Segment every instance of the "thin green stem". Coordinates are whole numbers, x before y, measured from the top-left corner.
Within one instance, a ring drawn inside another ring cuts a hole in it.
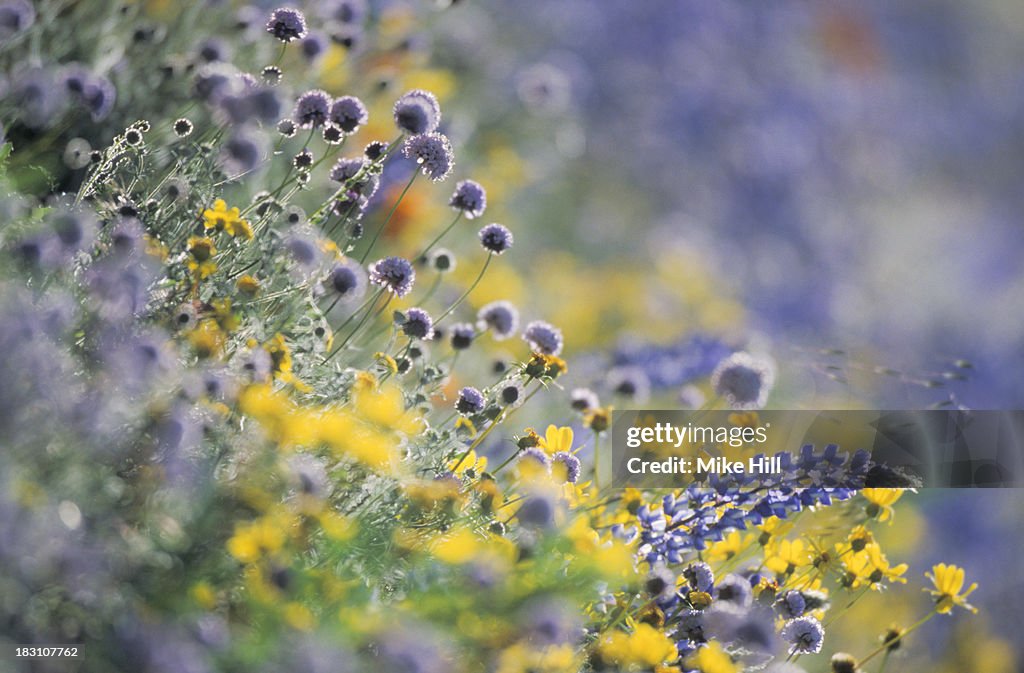
[[[417,256],[413,258],[414,261],[425,257],[435,245],[439,243],[451,230],[458,222],[463,214],[460,209],[450,224],[429,243]]]
[[[365,262],[381,234],[396,212],[399,205],[411,187],[416,178],[419,174],[419,170],[415,170],[408,182],[394,203],[388,214],[382,223],[377,229],[367,248],[360,259],[361,264]]]
[[[477,277],[473,283],[440,317],[435,320],[435,324],[439,323],[456,309],[469,295],[477,287],[484,275],[493,257],[493,253],[489,253]]]

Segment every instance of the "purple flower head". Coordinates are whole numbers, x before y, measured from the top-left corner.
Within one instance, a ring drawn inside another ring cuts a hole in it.
[[[709,564],[702,562],[697,562],[688,566],[683,572],[684,577],[692,589],[696,591],[710,593],[714,585],[714,576]]]
[[[294,121],[302,128],[317,128],[323,125],[329,118],[331,99],[329,95],[322,90],[310,90],[301,95],[296,102],[293,114]]]
[[[454,350],[464,350],[470,347],[475,337],[475,329],[472,324],[466,323],[459,323],[451,327],[450,341],[451,345]]]
[[[418,308],[410,308],[405,313],[405,319],[401,326],[404,334],[412,339],[429,340],[434,337],[433,319],[425,310]]]
[[[523,392],[523,385],[516,381],[512,381],[504,385],[498,393],[498,399],[501,404],[505,406],[512,406],[517,404],[522,400]]]
[[[252,171],[259,165],[263,157],[263,149],[257,136],[246,132],[237,132],[224,143],[221,154],[221,160],[226,171],[231,175],[236,175]]]
[[[453,152],[448,138],[442,134],[432,132],[412,136],[406,140],[403,146],[403,154],[406,158],[414,159],[420,167],[421,172],[435,182],[442,181],[450,175],[454,164]]]
[[[644,587],[648,594],[659,600],[664,600],[672,598],[676,594],[677,588],[676,576],[663,563],[657,563],[651,569],[644,584]]]
[[[732,407],[738,409],[755,409],[762,408],[774,383],[774,366],[770,361],[756,358],[745,352],[736,352],[722,360],[716,367],[711,376],[712,386],[717,394],[725,398]]]
[[[456,210],[460,211],[469,219],[473,219],[482,215],[486,207],[486,192],[480,184],[471,180],[463,180],[458,183],[448,205]]]
[[[554,470],[560,467],[565,471],[565,480],[569,483],[576,483],[580,475],[581,469],[581,465],[579,459],[570,453],[562,451],[555,453],[552,459],[552,466]]]
[[[42,128],[67,104],[66,90],[60,87],[54,72],[49,69],[34,67],[23,71],[13,80],[8,101],[13,103],[19,114],[20,121],[30,128]]]
[[[508,228],[500,224],[492,223],[480,229],[479,234],[479,238],[484,249],[496,255],[502,254],[512,247],[514,240],[512,233]]]
[[[305,37],[307,33],[306,21],[304,15],[297,9],[284,7],[273,10],[266,24],[266,31],[282,42],[288,42]]]
[[[538,466],[546,469],[550,467],[550,459],[544,451],[536,447],[530,447],[521,451],[517,458],[517,462],[533,462]]]
[[[524,497],[522,504],[515,515],[524,526],[536,528],[549,528],[554,525],[557,511],[557,505],[551,493],[544,491],[537,491]]]
[[[533,351],[546,355],[558,356],[561,352],[563,347],[563,338],[562,333],[559,329],[544,321],[537,320],[528,324],[523,333],[523,338]]]
[[[331,180],[341,183],[347,183],[351,195],[368,199],[375,194],[379,186],[379,177],[374,173],[367,171],[357,181],[351,182],[366,165],[365,160],[361,158],[341,158],[332,168],[329,175]]]
[[[0,3],[0,41],[6,40],[22,32],[28,28],[35,22],[36,14],[32,3],[27,0],[6,0]]]
[[[716,585],[717,600],[732,603],[740,607],[745,608],[751,605],[753,597],[752,588],[749,580],[743,577],[734,574],[730,574],[721,579]]]
[[[237,72],[231,67],[222,63],[210,63],[200,68],[196,74],[193,83],[193,89],[196,97],[205,102],[218,102],[228,95],[238,93],[238,83]]]
[[[490,330],[494,339],[500,341],[509,338],[517,331],[519,323],[519,314],[514,305],[507,301],[499,300],[487,304],[479,310],[477,316],[481,330]]]
[[[64,87],[74,100],[82,104],[89,112],[94,121],[98,121],[107,117],[112,110],[116,97],[116,90],[113,85],[108,79],[94,74],[79,64],[70,64],[63,70],[62,77]]]
[[[331,121],[346,133],[354,133],[369,120],[366,107],[359,98],[352,96],[343,96],[334,100],[330,108],[329,117]]]
[[[456,265],[456,258],[453,252],[445,248],[438,248],[430,254],[430,263],[433,268],[440,273],[445,273],[453,271]]]
[[[371,161],[377,161],[384,156],[389,147],[389,143],[382,141],[372,141],[364,148],[364,156]]]
[[[320,11],[325,18],[345,24],[354,24],[363,23],[368,9],[366,0],[329,0],[320,4]]]
[[[789,590],[785,592],[776,602],[775,607],[779,614],[786,619],[790,619],[802,616],[806,612],[807,606],[806,601],[800,591]]]
[[[412,289],[415,279],[415,272],[412,264],[404,258],[391,256],[384,258],[372,264],[369,268],[369,279],[372,284],[380,286],[399,297],[403,297]]]
[[[310,32],[300,41],[300,51],[303,57],[311,63],[316,61],[323,56],[326,51],[328,44],[328,39],[323,33],[317,32]]]
[[[294,233],[287,238],[286,247],[291,257],[302,267],[310,268],[316,265],[320,261],[321,253],[314,239],[307,235],[302,233]]]
[[[364,294],[366,286],[366,275],[361,266],[349,260],[345,260],[337,265],[332,269],[329,277],[330,287],[341,297],[342,301],[349,301],[359,298]]]
[[[570,392],[571,407],[576,411],[585,412],[600,406],[600,402],[598,396],[592,390],[585,388],[576,388]]]
[[[441,110],[436,97],[430,92],[420,89],[416,89],[405,93],[396,101],[393,111],[395,123],[400,130],[413,135],[424,134],[433,132],[438,128],[441,118]]]
[[[473,387],[467,386],[460,391],[456,404],[456,409],[460,414],[469,416],[479,413],[485,408],[485,399],[482,393],[477,389]]]
[[[203,61],[208,63],[213,62],[228,61],[231,55],[230,48],[223,39],[212,37],[205,40],[199,45],[197,50],[199,58]]]
[[[648,399],[650,392],[650,381],[642,368],[634,366],[612,367],[607,374],[607,386],[614,394],[622,396],[638,403],[642,403]]]
[[[790,653],[800,652],[805,653],[818,653],[821,649],[824,636],[824,631],[819,621],[813,617],[805,616],[791,620],[784,625],[781,635],[791,646]]]

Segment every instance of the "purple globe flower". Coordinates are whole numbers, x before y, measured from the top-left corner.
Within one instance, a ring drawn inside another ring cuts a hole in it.
[[[441,110],[436,97],[431,93],[425,90],[415,89],[404,94],[396,101],[393,111],[395,123],[400,130],[413,135],[424,134],[433,132],[437,129],[441,119]]]
[[[369,276],[370,282],[383,288],[399,297],[403,297],[411,291],[415,280],[415,272],[412,264],[406,259],[399,257],[386,257],[372,264],[369,269]]]
[[[34,7],[28,0],[7,0],[0,3],[0,40],[5,40],[27,29],[35,22],[36,14]]]
[[[499,392],[498,398],[501,403],[506,406],[514,406],[522,400],[523,392],[523,385],[516,381],[505,384]]]
[[[568,483],[576,483],[580,475],[581,469],[581,465],[579,459],[570,453],[562,451],[555,453],[552,459],[553,469],[560,467],[565,470],[565,478]]]
[[[346,133],[355,133],[361,125],[367,124],[368,114],[366,107],[359,98],[352,96],[342,96],[334,101],[331,106],[329,115],[330,121]]]
[[[475,337],[475,330],[472,324],[466,323],[459,323],[451,327],[450,341],[451,345],[454,350],[464,350],[470,347]]]
[[[523,338],[533,351],[546,355],[558,356],[561,352],[563,347],[563,337],[561,331],[547,322],[538,320],[528,324],[523,333]]]
[[[297,100],[293,114],[294,121],[302,128],[316,128],[322,126],[329,118],[331,99],[327,93],[321,90],[311,90],[301,95]]]
[[[757,358],[745,352],[737,352],[723,359],[716,367],[711,376],[712,386],[716,393],[724,398],[734,409],[759,409],[765,405],[769,393],[774,383],[774,367],[771,361]]]
[[[714,576],[709,564],[702,562],[695,562],[684,569],[682,574],[692,589],[696,591],[710,593],[714,585]]]
[[[352,181],[365,166],[365,160],[361,158],[341,158],[332,168],[329,174],[331,180],[347,185],[349,190],[352,195],[366,199],[371,198],[376,192],[379,187],[379,177],[375,174],[366,171],[358,180]]]
[[[433,319],[425,310],[418,308],[410,308],[405,313],[405,319],[402,325],[402,330],[404,334],[412,339],[429,340],[434,337]]]
[[[340,296],[342,301],[351,301],[360,297],[365,292],[366,282],[366,277],[361,267],[354,262],[347,260],[336,265],[331,271],[329,278],[330,287]]]
[[[479,238],[484,249],[496,255],[501,255],[512,247],[514,240],[513,236],[510,230],[501,224],[493,223],[485,226],[479,232]]]
[[[456,210],[460,211],[469,219],[473,219],[482,215],[486,207],[486,192],[480,184],[471,180],[463,180],[458,183],[448,205]]]
[[[576,388],[570,392],[571,407],[576,411],[585,412],[600,406],[600,402],[596,393],[589,389],[585,388]]]
[[[490,330],[494,339],[499,341],[504,340],[512,336],[518,328],[519,322],[519,314],[514,305],[507,301],[499,300],[487,304],[480,309],[477,315],[481,330]]]
[[[306,21],[304,15],[297,9],[284,7],[273,10],[267,22],[266,31],[278,39],[285,43],[304,38],[307,33]]]
[[[321,4],[321,12],[326,18],[345,24],[361,23],[364,19],[368,9],[366,0],[329,0]]]
[[[308,62],[313,63],[323,56],[327,49],[328,45],[328,39],[323,33],[317,32],[310,32],[300,41],[300,51],[302,55]]]
[[[638,403],[642,403],[648,399],[650,392],[650,382],[648,376],[642,368],[635,366],[613,367],[607,374],[607,386],[613,393],[620,395]]]
[[[518,456],[517,462],[522,463],[533,463],[547,470],[550,466],[550,459],[544,451],[536,447],[530,447],[521,451]]]
[[[467,386],[460,391],[456,404],[456,410],[463,415],[472,415],[482,412],[485,406],[485,399],[482,393],[476,388]]]
[[[805,653],[818,653],[821,649],[824,637],[824,629],[818,620],[812,617],[807,616],[794,619],[786,623],[782,630],[781,635],[791,645],[790,653],[800,652]]]
[[[412,136],[403,143],[403,154],[406,158],[414,159],[420,167],[421,172],[435,182],[444,181],[450,174],[454,164],[454,157],[451,145],[447,137],[442,134],[432,132]]]

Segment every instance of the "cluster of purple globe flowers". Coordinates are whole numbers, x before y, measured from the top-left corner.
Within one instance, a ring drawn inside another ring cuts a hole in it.
[[[779,452],[775,456],[781,463],[781,473],[765,476],[748,473],[710,474],[688,486],[680,495],[671,494],[664,496],[660,507],[642,506],[637,510],[635,526],[616,525],[615,532],[625,539],[639,539],[640,552],[650,564],[665,563],[677,564],[682,562],[686,553],[707,549],[708,543],[722,540],[728,532],[760,524],[772,517],[784,519],[807,508],[827,505],[850,498],[861,488],[874,464],[867,450],[859,450],[850,456],[831,444],[818,453],[812,445],[805,445],[797,455],[790,452]]]

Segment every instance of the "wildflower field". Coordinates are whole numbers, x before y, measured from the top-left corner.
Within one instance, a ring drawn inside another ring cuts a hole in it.
[[[320,0],[288,5],[221,0],[0,0],[0,672],[301,673],[800,673],[1022,671],[1024,498],[1016,488],[922,488],[842,438],[777,453],[781,472],[765,487],[730,476],[694,479],[674,489],[626,488],[612,480],[611,428],[614,410],[728,411],[731,426],[754,428],[763,409],[1012,409],[1024,403],[1022,175],[1024,171],[1024,12],[1010,3],[869,3],[857,8],[723,2]],[[76,657],[38,657],[21,650],[54,645],[80,648]]]

